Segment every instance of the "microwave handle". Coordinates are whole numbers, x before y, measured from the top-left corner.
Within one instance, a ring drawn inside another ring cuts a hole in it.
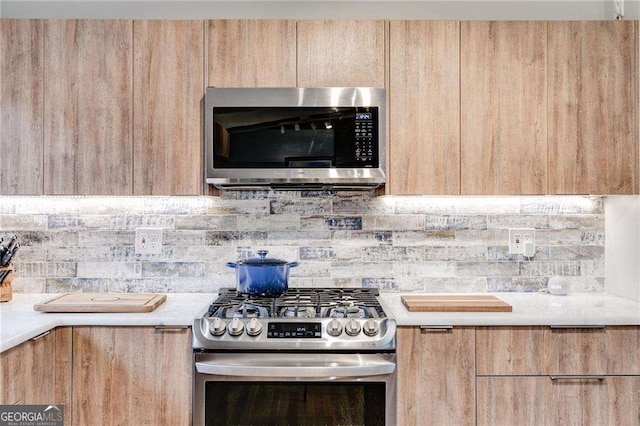
[[[351,377],[360,377],[392,374],[396,367],[395,363],[387,361],[379,361],[374,363],[357,365],[350,364],[342,365],[332,363],[332,365],[317,365],[305,366],[288,364],[284,359],[281,365],[249,365],[227,364],[223,362],[196,362],[195,366],[198,373],[211,375],[245,377],[278,378],[296,378]]]

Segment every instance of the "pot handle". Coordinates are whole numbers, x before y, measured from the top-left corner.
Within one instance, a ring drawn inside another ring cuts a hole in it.
[[[238,264],[233,262],[226,262],[226,266],[232,268],[237,268]]]
[[[293,262],[289,262],[287,265],[291,268],[298,266],[299,266],[299,262],[295,261]]]

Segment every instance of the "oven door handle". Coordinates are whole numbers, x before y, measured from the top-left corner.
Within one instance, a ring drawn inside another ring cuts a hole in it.
[[[309,360],[302,364],[288,362],[284,356],[279,362],[274,362],[246,364],[235,362],[216,361],[196,362],[195,366],[197,373],[212,375],[246,377],[277,378],[289,378],[362,377],[392,374],[395,370],[396,363],[384,360],[368,360],[361,362],[349,362],[342,364],[338,362],[333,362],[329,359],[321,360]]]

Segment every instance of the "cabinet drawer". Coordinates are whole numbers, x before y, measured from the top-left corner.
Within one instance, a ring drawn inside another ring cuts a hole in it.
[[[549,376],[543,377],[478,377],[477,382],[477,425],[631,425],[640,423],[640,376],[603,376],[602,380],[590,378],[552,380]]]
[[[476,331],[477,359],[477,375],[640,375],[640,327],[632,326],[619,327],[591,328],[510,327],[479,327]]]

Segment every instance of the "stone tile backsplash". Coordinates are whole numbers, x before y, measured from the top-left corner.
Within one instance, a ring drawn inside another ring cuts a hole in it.
[[[218,197],[0,197],[0,236],[18,235],[22,244],[16,263],[17,277],[14,281],[14,292],[116,291],[121,292],[210,292],[235,285],[235,271],[224,266],[225,262],[255,256],[258,249],[268,249],[269,256],[302,262],[291,274],[290,287],[377,287],[384,291],[466,292],[537,291],[545,288],[549,276],[562,275],[570,280],[573,291],[599,292],[604,290],[604,210],[602,197],[423,197],[373,196],[368,193],[328,193],[275,191],[229,191]],[[534,260],[508,254],[508,231],[512,227],[536,227],[537,250]],[[163,249],[160,255],[144,257],[134,253],[135,228],[154,227],[163,229]]]

